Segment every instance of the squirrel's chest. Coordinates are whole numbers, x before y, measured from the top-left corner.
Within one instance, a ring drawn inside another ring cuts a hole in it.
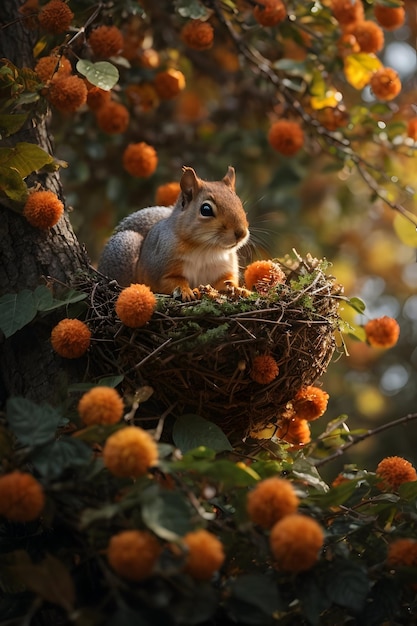
[[[188,281],[192,289],[200,285],[212,284],[223,275],[227,273],[237,274],[238,268],[237,256],[235,251],[208,251],[201,251],[189,254],[183,260],[183,275]]]

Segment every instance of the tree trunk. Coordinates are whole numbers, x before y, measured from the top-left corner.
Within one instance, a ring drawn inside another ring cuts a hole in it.
[[[86,253],[79,243],[73,231],[66,211],[56,226],[45,232],[31,226],[24,217],[9,208],[7,202],[0,197],[0,296],[25,289],[34,289],[40,284],[44,284],[48,277],[67,283],[76,271],[88,267],[89,263]],[[53,353],[49,341],[50,325],[36,321],[24,328],[2,344],[0,350],[0,401],[4,401],[9,395],[23,395],[36,401],[47,400],[51,402],[57,399],[57,380],[62,377],[62,361]],[[2,26],[0,42],[0,57],[8,59],[18,67],[33,67],[34,62],[32,50],[37,37],[37,32],[27,30],[19,17],[18,9],[20,4],[18,0],[9,0],[0,7],[0,15]],[[12,146],[21,141],[35,143],[53,155],[52,140],[48,132],[46,114],[29,120],[22,130],[0,143],[4,146]],[[63,200],[59,174],[33,173],[27,180],[29,186],[40,182],[45,189],[53,190]]]

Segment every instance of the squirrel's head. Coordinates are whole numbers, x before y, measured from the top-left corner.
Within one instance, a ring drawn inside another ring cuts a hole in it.
[[[226,174],[222,180],[210,182],[200,179],[192,168],[183,166],[183,173],[180,183],[182,193],[180,198],[181,210],[187,217],[183,222],[183,226],[187,222],[190,234],[201,243],[228,249],[237,249],[247,242],[249,234],[247,217],[241,202],[235,191],[235,171],[233,167],[229,166]]]

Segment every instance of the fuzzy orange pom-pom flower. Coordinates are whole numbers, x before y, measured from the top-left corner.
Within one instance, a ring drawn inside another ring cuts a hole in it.
[[[52,227],[58,222],[62,215],[64,210],[64,205],[52,191],[46,190],[44,191],[35,191],[30,194],[25,204],[23,211],[23,215],[32,226],[42,229],[47,229]]]
[[[162,99],[171,99],[177,96],[186,86],[185,76],[181,71],[171,68],[167,70],[157,73],[154,80],[154,86],[158,96]]]
[[[254,19],[263,26],[274,26],[284,21],[287,15],[287,10],[282,0],[256,0],[256,5],[253,10]]]
[[[295,513],[299,504],[299,499],[295,492],[291,483],[287,480],[276,477],[272,477],[263,480],[257,484],[255,488],[248,494],[247,499],[246,508],[249,516],[252,522],[266,528],[270,528],[277,522],[286,515]]]
[[[70,359],[79,358],[86,352],[90,345],[91,337],[91,332],[85,323],[80,320],[65,318],[58,323],[52,330],[51,335],[51,343],[54,350],[62,357]]]
[[[70,61],[64,56],[49,55],[40,58],[35,66],[35,71],[41,81],[45,83],[56,76],[60,77],[69,75],[71,73],[72,69]]]
[[[388,547],[386,562],[388,566],[394,568],[403,566],[408,567],[417,567],[417,541],[409,538],[401,538],[391,542]]]
[[[161,547],[156,537],[147,531],[133,530],[126,530],[113,535],[110,540],[107,550],[107,558],[110,565],[116,573],[129,580],[137,582],[141,581],[151,576],[161,552]]]
[[[364,8],[361,0],[331,0],[330,6],[333,14],[337,21],[343,26],[347,26],[363,20],[364,16]]]
[[[137,477],[145,475],[150,467],[156,465],[158,458],[158,450],[155,442],[149,433],[141,428],[133,426],[129,426],[117,431],[108,437],[103,448],[103,458],[104,464],[111,473],[118,477]]]
[[[88,37],[88,42],[95,56],[101,58],[107,58],[117,54],[122,50],[124,42],[122,32],[114,25],[101,25],[92,30]]]
[[[382,29],[372,21],[365,20],[357,23],[350,31],[354,36],[359,46],[361,52],[370,53],[377,53],[384,47],[384,35]]]
[[[247,266],[244,273],[244,278],[245,286],[252,291],[255,288],[258,292],[267,293],[273,287],[280,283],[285,282],[286,276],[277,263],[270,260],[260,260],[252,263]]]
[[[87,426],[95,424],[114,424],[120,421],[123,415],[124,406],[123,401],[117,391],[113,388],[105,386],[97,386],[85,393],[80,399],[78,405],[78,412],[82,420]]]
[[[390,31],[395,30],[402,26],[405,20],[405,11],[403,7],[392,7],[377,3],[374,3],[373,8],[375,18],[380,25],[386,30]]]
[[[115,305],[116,312],[122,323],[131,328],[136,328],[145,325],[151,318],[156,306],[156,300],[155,296],[148,286],[141,284],[133,284],[128,287],[124,288],[119,295]]]
[[[144,142],[139,142],[127,146],[123,154],[122,161],[124,169],[133,176],[138,177],[148,177],[152,175],[156,169],[158,162],[158,158],[156,150],[150,145]]]
[[[400,485],[406,482],[412,482],[417,480],[417,473],[414,467],[410,462],[403,458],[398,456],[390,456],[381,460],[376,469],[376,475],[383,481],[377,484],[379,488],[385,491],[392,489],[397,490]]]
[[[298,446],[306,444],[311,441],[311,433],[308,421],[304,419],[291,418],[282,420],[276,433],[277,437],[293,445]]]
[[[375,72],[371,77],[370,82],[370,86],[374,94],[379,100],[388,101],[392,100],[400,93],[402,86],[398,73],[392,68],[388,67],[383,67]]]
[[[195,19],[187,22],[183,27],[181,31],[181,38],[186,45],[191,48],[199,51],[208,49],[212,47],[214,38],[214,31],[212,26],[208,22]]]
[[[24,523],[34,520],[40,515],[45,503],[45,495],[42,486],[31,474],[16,470],[0,477],[0,515],[5,517],[11,521]]]
[[[125,132],[128,127],[130,119],[130,115],[128,109],[123,104],[110,101],[99,108],[96,113],[96,120],[99,127],[102,131],[108,134],[119,134]]]
[[[180,184],[177,182],[171,182],[159,186],[156,191],[156,204],[159,206],[171,206],[176,202],[181,191]]]
[[[104,90],[96,86],[91,85],[87,84],[87,105],[91,111],[96,112],[103,106],[109,103],[111,99],[111,92],[108,90]]]
[[[250,374],[251,379],[256,382],[263,385],[269,384],[271,382],[278,376],[279,368],[275,359],[269,355],[258,355],[253,360],[251,365]]]
[[[39,12],[38,19],[40,27],[45,31],[52,34],[60,34],[66,32],[70,26],[74,15],[68,5],[61,0],[51,0],[43,6]]]
[[[184,570],[196,580],[209,580],[215,572],[219,570],[224,561],[225,557],[223,546],[219,539],[208,531],[201,529],[200,530],[192,531],[186,534],[182,539],[187,551]]]
[[[398,322],[394,319],[388,316],[383,316],[383,317],[370,320],[365,324],[364,328],[367,340],[370,345],[375,347],[388,348],[392,347],[397,343],[400,332],[400,328]]]
[[[268,132],[268,141],[273,148],[280,153],[286,156],[293,156],[304,146],[304,133],[299,123],[294,121],[282,119],[273,123]]]
[[[324,542],[324,535],[322,527],[312,518],[297,513],[293,513],[284,517],[272,527],[270,535],[270,548],[273,556],[279,569],[288,572],[296,573],[308,570],[318,561],[319,554]]]
[[[308,421],[312,421],[317,419],[323,415],[327,408],[328,401],[329,397],[328,393],[317,387],[313,386],[307,386],[299,390],[292,402],[292,404],[298,419],[305,419]]]
[[[407,125],[407,135],[415,141],[417,141],[417,117],[413,117],[408,120]]]
[[[71,76],[58,76],[51,81],[47,94],[47,98],[51,105],[63,113],[73,113],[87,102],[87,88],[84,81],[77,76],[69,75]]]

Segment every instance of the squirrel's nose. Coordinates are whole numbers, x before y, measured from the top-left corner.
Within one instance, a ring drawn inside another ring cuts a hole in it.
[[[246,235],[246,230],[242,228],[241,228],[234,230],[235,237],[237,242],[243,239]]]

